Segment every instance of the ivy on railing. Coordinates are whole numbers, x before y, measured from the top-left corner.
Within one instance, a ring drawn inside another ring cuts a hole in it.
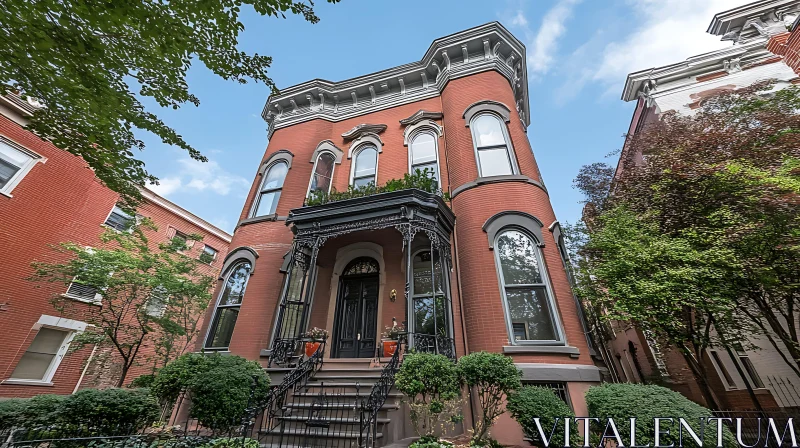
[[[306,201],[306,206],[314,206],[349,199],[364,197],[376,194],[396,191],[408,189],[417,189],[442,196],[445,201],[450,201],[449,193],[443,192],[439,187],[439,182],[433,177],[434,173],[432,169],[427,168],[423,170],[416,170],[413,174],[406,173],[402,179],[392,179],[388,181],[382,186],[376,186],[374,182],[359,187],[349,186],[347,190],[340,192],[333,187],[330,192],[318,191],[312,191]]]

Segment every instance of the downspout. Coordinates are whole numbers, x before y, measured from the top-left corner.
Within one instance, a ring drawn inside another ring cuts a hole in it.
[[[76,394],[79,389],[91,363],[92,362],[97,350],[97,344],[95,344],[85,365],[77,382],[72,394]]]

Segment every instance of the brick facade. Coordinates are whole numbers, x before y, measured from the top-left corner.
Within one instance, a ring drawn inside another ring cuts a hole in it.
[[[37,333],[36,324],[43,315],[59,317],[59,313],[50,303],[53,296],[66,292],[65,285],[28,281],[32,274],[31,261],[58,262],[65,260],[65,255],[54,251],[51,246],[68,241],[95,247],[104,228],[103,224],[117,201],[118,196],[99,182],[84,161],[43,141],[22,127],[26,119],[25,111],[3,107],[0,116],[0,135],[42,157],[8,195],[0,195],[0,246],[4,247],[5,259],[0,269],[0,326],[4,334],[4,342],[0,347],[0,397],[24,397],[46,393],[69,394],[75,390],[92,349],[88,348],[65,355],[49,384],[22,384],[10,381],[9,377]],[[195,244],[190,253],[196,257],[205,243],[218,250],[217,260],[203,269],[207,275],[216,275],[227,252],[229,235],[166,200],[146,191],[146,197],[153,198],[141,205],[137,212],[152,219],[158,228],[158,232],[150,232],[148,236],[154,245],[168,240],[176,230],[187,234],[198,233],[204,236],[203,242]],[[90,363],[79,387],[114,385],[117,365],[113,358],[103,366]],[[152,372],[152,365],[134,366],[127,378],[131,380],[142,374]],[[90,311],[95,305],[76,303],[78,310]],[[152,353],[153,347],[145,346],[141,357],[142,361]]]

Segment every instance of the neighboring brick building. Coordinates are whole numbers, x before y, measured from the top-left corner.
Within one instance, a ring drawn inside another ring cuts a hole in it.
[[[627,135],[634,135],[665,112],[674,111],[687,115],[699,108],[704,99],[727,90],[736,90],[764,80],[775,80],[774,91],[798,83],[798,75],[787,64],[791,59],[778,56],[770,51],[782,37],[785,42],[787,25],[793,22],[800,12],[800,0],[761,0],[715,15],[706,31],[734,44],[727,48],[691,57],[682,62],[638,71],[628,75],[622,94],[623,101],[637,101]],[[757,349],[710,347],[702,360],[709,372],[716,373],[707,379],[720,405],[727,409],[754,409],[755,405],[749,389],[763,408],[800,406],[800,378],[783,360],[780,354],[763,335],[752,335],[750,341]],[[611,359],[615,375],[620,381],[657,383],[667,386],[700,403],[706,404],[696,379],[680,353],[669,347],[661,347],[652,337],[628,322],[614,322],[596,327],[607,359]],[[627,158],[630,147],[625,145],[620,160]],[[622,176],[622,163],[617,166],[616,177]],[[639,153],[633,159],[644,163]],[[588,207],[583,213],[592,214]]]
[[[269,98],[262,115],[269,124],[270,141],[245,202],[222,273],[220,306],[210,308],[205,322],[212,322],[200,347],[208,351],[230,352],[273,365],[291,365],[303,332],[314,326],[331,331],[323,372],[346,371],[349,375],[369,374],[369,359],[380,353],[380,333],[386,326],[406,322],[412,349],[438,352],[454,358],[481,350],[507,354],[523,372],[524,381],[551,385],[581,415],[587,415],[583,392],[601,380],[599,370],[593,364],[578,307],[570,288],[560,248],[560,229],[525,132],[530,118],[524,45],[498,23],[490,23],[435,40],[421,61],[340,82],[315,80],[282,89],[280,94]],[[305,207],[308,193],[374,183],[379,186],[423,167],[432,169],[450,200],[419,190],[403,190]],[[493,435],[504,444],[521,443],[521,429],[506,415],[496,425]],[[407,429],[395,428],[391,436],[385,430],[381,444],[409,434]],[[404,418],[395,412],[388,420]]]
[[[0,268],[0,324],[4,337],[0,352],[0,397],[23,397],[47,393],[68,394],[83,386],[115,384],[115,366],[113,362],[100,368],[91,364],[84,370],[92,350],[88,348],[68,354],[69,339],[87,326],[83,321],[61,318],[50,301],[56,295],[69,293],[64,285],[27,281],[33,272],[31,266],[32,261],[55,262],[64,260],[65,255],[54,251],[51,246],[68,241],[91,246],[97,245],[107,222],[112,225],[122,217],[115,208],[118,195],[101,184],[83,159],[56,148],[23,128],[35,106],[16,96],[0,97],[0,245],[4,248],[5,258]],[[216,275],[227,252],[230,235],[149,190],[143,190],[144,202],[136,212],[152,219],[159,229],[148,235],[153,244],[164,242],[178,233],[204,235],[203,241],[194,245],[190,252],[196,256],[207,247],[216,251],[216,259],[204,270],[209,275]],[[94,297],[85,297],[86,291],[70,287],[69,295],[88,310],[99,305],[90,303]],[[152,366],[143,365],[134,368],[127,380],[152,371]],[[144,347],[146,357],[153,348]]]

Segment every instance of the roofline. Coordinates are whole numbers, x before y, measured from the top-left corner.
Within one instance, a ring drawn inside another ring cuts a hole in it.
[[[232,235],[174,203],[158,195],[148,188],[141,187],[140,190],[144,198],[150,203],[163,208],[171,212],[214,235],[228,243],[232,241]]]
[[[318,78],[284,88],[278,94],[269,96],[262,110],[262,116],[270,125],[270,136],[273,128],[282,127],[315,118],[321,118],[336,121],[438,95],[448,80],[480,72],[495,69],[508,78],[521,105],[521,116],[528,126],[530,113],[527,81],[526,46],[498,22],[494,21],[435,39],[420,60],[352,78],[334,82]],[[423,76],[422,89],[411,87],[410,81],[419,81]],[[355,95],[355,101],[349,102],[351,95]],[[404,81],[409,83],[408,91]]]

